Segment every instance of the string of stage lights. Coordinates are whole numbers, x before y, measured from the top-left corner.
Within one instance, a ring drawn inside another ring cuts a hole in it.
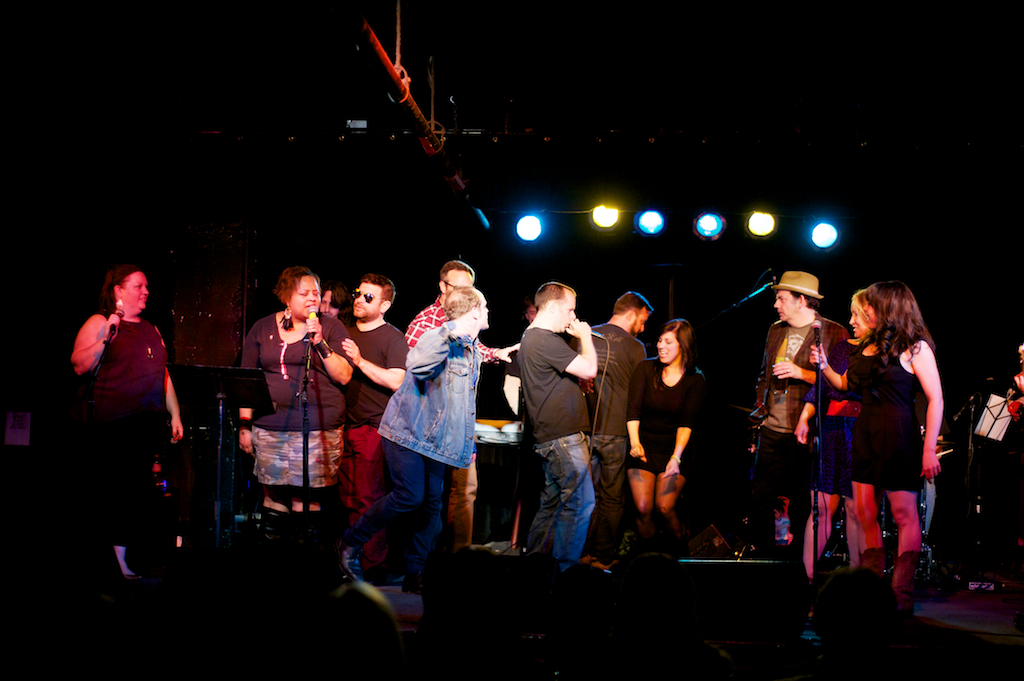
[[[715,241],[722,237],[727,227],[727,220],[722,214],[704,211],[693,219],[692,230],[696,237],[705,241]],[[667,228],[666,218],[657,210],[644,210],[633,213],[633,232],[644,237],[659,237]],[[833,248],[839,240],[839,231],[831,222],[812,220],[813,225],[808,232],[808,240],[816,249],[827,250]],[[594,229],[601,232],[610,232],[620,224],[621,212],[616,208],[600,205],[588,212],[590,222]],[[541,212],[521,215],[516,225],[516,234],[523,242],[534,242],[541,238],[544,228]],[[751,235],[762,238],[770,236],[777,229],[775,216],[766,212],[755,211],[746,215],[746,229]]]

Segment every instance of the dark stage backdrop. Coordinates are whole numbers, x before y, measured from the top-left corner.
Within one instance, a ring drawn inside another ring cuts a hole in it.
[[[486,135],[450,136],[445,148],[470,185],[470,201],[488,216],[489,231],[439,177],[414,138],[390,129],[400,121],[378,84],[352,63],[335,27],[305,14],[282,26],[276,14],[160,17],[127,51],[88,51],[75,101],[54,108],[81,112],[74,144],[60,151],[59,173],[46,153],[35,154],[47,171],[32,175],[35,204],[62,211],[13,227],[19,238],[8,281],[41,291],[37,296],[16,295],[20,327],[6,339],[8,364],[2,397],[6,409],[33,412],[33,449],[62,448],[57,422],[73,384],[68,359],[76,330],[93,310],[105,267],[116,262],[135,261],[147,272],[152,290],[147,316],[165,334],[173,363],[233,364],[251,322],[279,307],[270,290],[283,267],[305,263],[324,278],[354,283],[365,272],[385,273],[397,283],[397,301],[387,318],[401,328],[436,295],[437,269],[449,258],[470,261],[490,302],[492,326],[482,337],[490,346],[514,343],[522,331],[521,299],[547,279],[565,280],[579,291],[579,315],[593,324],[608,319],[614,299],[628,288],[642,291],[657,308],[642,339],[653,346],[659,324],[673,316],[687,317],[698,327],[699,361],[710,386],[707,515],[727,511],[747,467],[746,420],[767,327],[775,320],[770,293],[732,309],[771,273],[803,268],[820,276],[824,316],[846,322],[850,293],[876,280],[902,279],[914,290],[937,343],[949,419],[974,391],[1005,392],[1017,367],[1016,349],[1024,339],[1019,310],[1022,247],[1017,216],[1022,160],[1019,128],[1003,105],[1002,59],[978,53],[986,68],[965,72],[960,53],[944,59],[939,38],[885,35],[886,56],[873,66],[860,60],[868,38],[853,24],[820,59],[778,36],[770,55],[743,42],[762,28],[702,40],[735,56],[731,66],[712,66],[707,58],[660,58],[697,19],[683,15],[664,22],[654,10],[622,20],[634,39],[644,34],[656,55],[622,40],[589,62],[579,58],[591,33],[570,30],[560,37],[555,21],[536,29],[542,44],[526,58],[512,35],[490,20],[515,21],[500,7],[487,17],[471,13],[434,22],[429,46],[408,9],[407,60],[422,71],[427,55],[438,55],[440,117],[454,130],[447,93],[459,91],[459,127],[483,129]],[[652,206],[667,213],[667,233],[645,240],[620,226],[613,235],[597,235],[582,214],[600,200],[631,211]],[[724,212],[731,225],[717,243],[699,242],[691,233],[692,218],[704,208]],[[816,253],[807,243],[806,231],[814,218],[834,219],[843,236],[834,250]],[[514,237],[514,221],[525,211],[548,210],[543,238],[528,245]],[[779,233],[763,241],[744,234],[743,220],[755,208],[776,213]],[[501,414],[500,369],[483,375],[481,413]],[[371,19],[387,46],[395,39],[390,7]],[[427,78],[416,74],[413,94],[428,109]],[[346,132],[344,119],[368,117],[367,134]],[[634,94],[658,95],[639,117]],[[607,101],[597,97],[606,75],[616,87]],[[963,486],[963,476],[953,474],[943,484]]]
[[[1017,308],[1020,239],[998,207],[1007,205],[1012,184],[980,153],[943,154],[898,148],[885,154],[843,150],[709,148],[680,145],[657,152],[644,149],[639,163],[635,144],[610,145],[578,140],[548,143],[530,137],[464,144],[462,152],[472,200],[490,219],[486,230],[424,160],[414,140],[342,142],[317,138],[295,142],[172,136],[146,145],[137,156],[140,172],[121,175],[124,191],[114,203],[95,197],[79,218],[110,238],[55,247],[64,313],[50,318],[55,357],[45,363],[52,382],[36,384],[32,361],[13,368],[26,390],[8,389],[5,400],[38,414],[60,397],[42,385],[69,386],[67,360],[76,329],[92,311],[106,264],[133,260],[146,270],[153,290],[147,315],[163,332],[176,364],[235,364],[244,334],[256,319],[280,307],[270,292],[281,268],[299,263],[353,286],[363,272],[383,272],[397,283],[397,300],[387,318],[401,329],[436,296],[437,270],[446,259],[462,258],[477,268],[479,286],[490,299],[492,325],[482,339],[495,347],[515,343],[522,331],[521,300],[547,279],[563,280],[579,290],[579,315],[593,324],[607,320],[616,297],[629,288],[643,292],[657,308],[642,338],[652,349],[659,325],[674,315],[688,318],[698,327],[699,363],[709,382],[708,442],[703,483],[691,487],[699,502],[698,518],[732,529],[747,471],[748,411],[767,327],[776,319],[770,291],[734,309],[771,272],[802,268],[820,276],[824,316],[846,323],[850,293],[876,280],[902,279],[915,291],[936,340],[949,419],[975,390],[1005,391],[1016,366],[1016,348],[1024,338]],[[525,245],[513,235],[520,209],[587,210],[595,183],[613,188],[627,207],[663,206],[669,223],[665,236],[647,240],[620,226],[613,235],[597,234],[582,215],[551,211],[543,238]],[[695,210],[718,205],[731,221],[724,238],[714,243],[699,242],[689,230]],[[807,220],[818,215],[840,215],[841,241],[832,251],[816,252],[806,244]],[[779,214],[779,232],[764,241],[744,234],[743,213],[763,206]],[[488,367],[481,384],[481,415],[507,416],[500,392],[501,369]],[[961,491],[964,478],[957,472],[942,482]],[[47,447],[51,429],[36,430],[37,444]],[[979,197],[987,198],[985,215],[978,215]],[[964,467],[950,458],[949,471]]]

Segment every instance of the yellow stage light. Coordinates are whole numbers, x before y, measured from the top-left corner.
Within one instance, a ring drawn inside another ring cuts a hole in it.
[[[775,228],[775,221],[772,215],[767,213],[753,212],[748,220],[748,229],[752,235],[763,237],[772,233]]]
[[[617,209],[605,207],[603,204],[593,209],[592,214],[592,220],[597,227],[605,229],[609,229],[617,223],[619,214]]]

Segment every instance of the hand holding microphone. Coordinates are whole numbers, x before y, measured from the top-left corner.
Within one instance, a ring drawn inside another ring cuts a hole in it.
[[[313,348],[315,348],[322,359],[326,360],[333,356],[334,352],[326,342],[323,336],[323,328],[319,317],[318,310],[311,310],[306,323],[307,327],[307,339]]]
[[[125,316],[123,303],[119,298],[115,304],[115,312],[108,317],[107,322],[109,324],[108,337],[108,342],[113,339],[118,329],[120,322]]]
[[[575,317],[569,324],[566,329],[566,332],[575,337],[581,339],[588,335],[594,335],[589,325],[585,322]]]
[[[308,340],[315,345],[323,340],[322,334],[323,330],[316,310],[311,310],[309,313],[306,325],[308,334],[307,335]]]

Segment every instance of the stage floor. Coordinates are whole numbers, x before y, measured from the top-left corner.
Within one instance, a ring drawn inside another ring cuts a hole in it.
[[[278,554],[271,560],[250,553],[217,550],[184,555],[160,575],[125,583],[118,575],[114,589],[104,589],[98,601],[95,591],[85,594],[80,617],[60,618],[86,649],[104,650],[106,631],[127,631],[124,641],[157,639],[164,647],[191,647],[195,641],[205,641],[235,663],[250,657],[253,637],[280,629],[280,620],[263,603],[303,580],[318,569],[322,575],[337,568],[332,550],[305,562],[291,554]],[[898,624],[886,653],[885,668],[865,674],[894,679],[895,671],[949,678],[950,672],[971,674],[971,678],[1012,678],[1024,659],[1024,634],[1019,623],[1024,606],[1024,583],[1017,567],[978,573],[974,580],[994,585],[994,590],[969,590],[967,581],[934,589],[918,583],[915,616]],[[750,635],[751,628],[737,629],[737,635],[710,636],[708,641],[723,650],[734,661],[734,679],[787,679],[813,674],[825,649],[815,631],[813,617],[798,613],[795,636],[789,626],[785,638]],[[701,561],[691,569],[695,584],[740,625],[759,615],[749,593],[764,591],[764,571],[754,566]],[[543,599],[531,599],[527,588],[539,584],[524,567],[512,588],[522,593],[498,592],[480,584],[470,585],[456,603],[466,609],[463,624],[480,621],[483,629],[514,613],[532,612]],[[399,576],[392,584],[379,587],[393,610],[408,651],[416,651],[422,635],[417,633],[424,616],[424,597],[402,592]],[[522,649],[546,673],[558,645],[544,626],[518,617],[523,623],[520,633]],[[607,586],[617,584],[614,575],[588,568],[584,578],[596,577],[595,600],[608,593]],[[334,577],[319,583],[314,574],[300,594],[321,593]],[[879,662],[874,655],[849,660],[849,671]],[[767,612],[768,618],[787,619],[781,606],[791,599],[774,595],[779,610]],[[328,613],[327,620],[344,637],[337,615]],[[584,604],[591,592],[577,591],[575,604]],[[515,571],[529,558],[509,557]],[[777,573],[767,570],[768,584],[779,584]],[[570,670],[549,669],[563,678],[573,677]],[[737,568],[742,578],[753,577],[748,586],[735,578]],[[66,601],[56,607],[65,612],[74,604]],[[97,638],[97,646],[87,645],[89,633]]]

